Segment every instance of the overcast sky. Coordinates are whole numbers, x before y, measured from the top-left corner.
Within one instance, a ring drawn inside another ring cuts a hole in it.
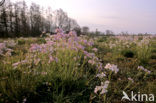
[[[105,31],[106,29],[110,29],[118,33],[122,31],[127,31],[130,33],[147,33],[145,32],[156,34],[156,0],[25,0],[29,5],[31,1],[46,7],[50,6],[54,10],[60,8],[61,8],[66,12],[68,13],[69,17],[76,19],[80,26],[88,26],[92,29],[90,30],[95,30],[96,28],[100,31]]]

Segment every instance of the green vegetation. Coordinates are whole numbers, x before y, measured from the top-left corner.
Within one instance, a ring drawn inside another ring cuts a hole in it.
[[[106,36],[92,37],[84,36],[78,37],[74,34],[71,33],[67,34],[58,34],[53,36],[41,38],[23,38],[0,40],[0,102],[5,103],[15,103],[13,102],[22,103],[102,103],[121,103],[122,93],[123,90],[129,93],[132,91],[149,94],[153,94],[156,93],[156,78],[155,80],[156,72],[156,38],[147,36]],[[125,100],[123,103],[127,103]]]

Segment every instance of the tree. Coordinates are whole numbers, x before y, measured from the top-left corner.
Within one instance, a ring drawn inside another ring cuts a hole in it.
[[[20,11],[18,10],[20,10],[19,6],[19,2],[16,2],[15,5],[14,10],[15,8],[15,15],[14,13],[15,21],[14,25],[15,29],[15,35],[19,37],[20,35],[21,37],[20,33],[20,29],[21,31],[20,26],[20,16],[19,15]]]
[[[33,2],[29,8],[24,0],[22,1],[13,3],[8,0],[7,1],[0,9],[0,37],[11,37],[30,36],[39,36],[43,31],[48,32],[53,32],[56,27],[61,27],[64,31],[68,31],[73,30],[76,28],[77,31],[80,27],[76,21],[76,20],[73,19],[68,17],[67,13],[65,12],[61,9],[54,11],[49,7],[48,9],[40,8],[40,6],[34,3]]]
[[[101,33],[101,32],[97,30],[99,29],[96,29],[95,34],[96,35],[100,35]]]
[[[110,35],[108,36],[114,35],[114,32],[110,30],[106,30],[106,35]]]
[[[1,0],[0,2],[0,6],[2,6],[4,4],[5,0]]]
[[[10,33],[10,37],[13,37],[13,5],[10,1],[9,3],[9,8],[8,6],[9,10],[9,19],[10,25],[9,26],[10,30],[9,35]]]
[[[60,9],[56,11],[57,13],[56,14],[56,18],[57,26],[62,27],[64,26],[65,22],[69,21],[68,20],[68,15],[61,9]]]
[[[121,32],[120,35],[125,36],[130,34],[127,32]]]
[[[73,19],[68,17],[67,13],[66,13],[61,9],[57,10],[54,12],[54,25],[57,27],[59,27],[66,31],[69,31],[75,29],[73,28],[77,28],[80,27],[77,22]]]
[[[45,23],[45,31],[48,32],[52,32],[52,21],[53,23],[52,19],[53,15],[52,14],[52,9],[49,7],[46,11],[46,15],[47,15]]]
[[[81,34],[81,28],[79,27],[75,27],[73,30],[76,32],[79,37]]]
[[[2,25],[4,28],[2,31],[2,37],[7,37],[8,35],[8,16],[6,6],[5,4],[3,7],[2,5],[2,11],[1,18],[2,22],[1,20]]]
[[[83,35],[87,35],[89,32],[89,27],[85,26],[83,28],[82,26],[82,31]]]
[[[34,3],[32,3],[30,9],[30,15],[31,29],[31,35],[34,36],[39,36],[40,35],[42,31],[41,30],[41,17],[40,6]]]
[[[22,5],[21,10],[21,15],[20,13],[21,17],[21,30],[23,31],[21,31],[24,37],[25,36],[29,36],[29,32],[30,34],[29,29],[29,23],[27,15],[26,16],[27,10],[26,12],[27,8],[25,1],[21,2]]]

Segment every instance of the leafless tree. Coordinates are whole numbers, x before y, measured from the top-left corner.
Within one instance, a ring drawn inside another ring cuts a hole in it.
[[[0,7],[0,37],[11,37],[30,36],[39,36],[43,31],[48,32],[53,32],[56,27],[61,27],[63,30],[68,31],[72,30],[76,28],[80,28],[80,27],[77,22],[73,19],[68,17],[67,13],[65,12],[61,9],[54,11],[49,7],[48,9],[41,8],[40,6],[34,3],[32,3],[30,7],[28,7],[25,1],[18,1],[14,3],[9,0],[7,0],[4,4],[4,5]]]

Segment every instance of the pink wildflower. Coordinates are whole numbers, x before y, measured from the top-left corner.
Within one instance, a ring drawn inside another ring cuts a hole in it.
[[[97,52],[99,50],[96,48],[91,49],[95,52]]]
[[[50,63],[54,61],[54,59],[51,55],[49,58],[49,62],[47,63]]]

